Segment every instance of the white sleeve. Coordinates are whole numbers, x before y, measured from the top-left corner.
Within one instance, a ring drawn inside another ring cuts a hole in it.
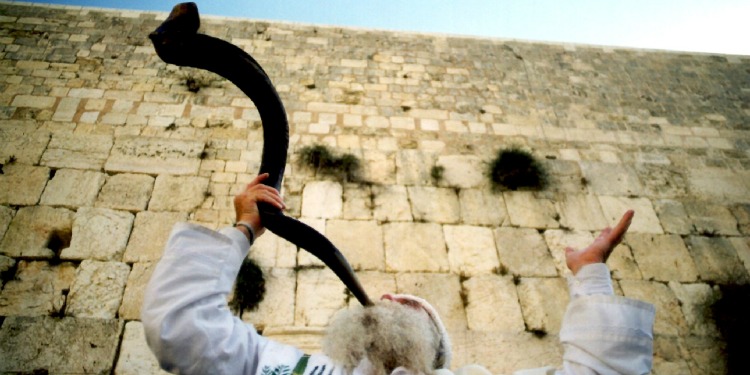
[[[252,326],[232,315],[228,308],[226,298],[232,287],[242,262],[249,250],[250,243],[241,232],[233,228],[226,228],[219,233],[196,225],[181,223],[174,227],[162,258],[156,267],[146,289],[141,316],[148,344],[165,370],[182,374],[211,374],[254,373],[258,364],[258,352],[267,340],[258,335]]]

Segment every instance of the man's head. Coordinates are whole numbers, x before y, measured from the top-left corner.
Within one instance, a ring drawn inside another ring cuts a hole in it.
[[[445,329],[435,309],[424,300],[414,296],[385,294],[381,301],[372,306],[345,310],[337,314],[329,328],[323,343],[323,350],[330,357],[344,366],[349,372],[358,367],[370,374],[390,374],[395,368],[403,367],[415,373],[431,374],[435,369],[448,368],[450,361],[450,343]]]

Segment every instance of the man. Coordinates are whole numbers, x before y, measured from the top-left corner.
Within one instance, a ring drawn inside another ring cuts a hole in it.
[[[286,208],[277,190],[261,184],[267,175],[257,176],[234,200],[238,225],[217,232],[192,224],[176,224],[164,253],[147,287],[142,314],[147,341],[163,369],[183,374],[230,374],[385,375],[450,374],[450,341],[437,312],[425,301],[415,296],[386,294],[375,306],[350,309],[339,314],[330,326],[323,343],[324,354],[305,355],[299,349],[270,340],[257,334],[254,328],[231,314],[225,300],[254,239],[265,232],[257,208],[257,202],[264,202],[280,209]],[[571,300],[560,334],[565,350],[562,373],[647,373],[651,368],[653,307],[644,303],[613,296],[609,272],[604,262],[625,233],[634,214],[629,210],[614,229],[605,229],[590,246],[580,252],[566,248],[566,263],[575,276],[570,278]],[[456,374],[490,374],[478,365],[459,369]],[[543,368],[524,373],[545,374],[555,369]]]

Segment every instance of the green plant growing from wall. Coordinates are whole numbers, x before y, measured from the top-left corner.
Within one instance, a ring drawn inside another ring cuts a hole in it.
[[[255,310],[263,299],[266,290],[265,285],[265,279],[262,271],[258,265],[250,258],[245,258],[242,264],[236,280],[233,297],[229,307],[240,317],[244,311],[251,311]]]
[[[439,184],[442,181],[445,169],[443,166],[436,165],[431,168],[430,175],[435,185]]]
[[[299,151],[299,164],[315,171],[316,175],[319,174],[332,177],[342,182],[360,182],[360,174],[361,162],[356,156],[348,153],[340,156],[335,154],[325,146],[321,145],[304,146]]]
[[[494,190],[542,190],[548,185],[548,174],[543,166],[530,152],[515,146],[505,149],[501,149],[494,160],[490,164],[488,173]]]

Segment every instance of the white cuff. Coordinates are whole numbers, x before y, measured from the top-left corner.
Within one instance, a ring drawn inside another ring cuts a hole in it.
[[[610,272],[605,263],[594,263],[581,267],[575,276],[568,276],[567,280],[571,299],[581,296],[598,294],[609,295],[614,295]]]

